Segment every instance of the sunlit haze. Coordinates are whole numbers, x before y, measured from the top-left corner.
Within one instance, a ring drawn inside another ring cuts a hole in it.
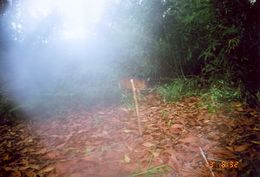
[[[108,77],[114,77],[116,74],[114,60],[118,59],[118,49],[111,39],[112,38],[108,31],[111,26],[112,17],[107,15],[112,6],[120,2],[113,0],[79,0],[75,1],[69,0],[59,0],[55,1],[49,0],[27,0],[11,4],[5,16],[6,24],[8,28],[7,32],[13,42],[6,57],[10,59],[5,64],[5,68],[9,74],[5,77],[8,87],[12,90],[11,95],[20,105],[28,105],[35,105],[43,100],[47,101],[49,106],[54,99],[55,105],[58,100],[65,95],[71,99],[81,95],[82,100],[85,94],[90,95],[101,95],[96,89],[105,82]],[[117,11],[112,11],[115,16]],[[116,84],[109,82],[110,85]],[[68,98],[66,101],[70,102]]]
[[[102,17],[102,13],[104,10],[105,6],[108,1],[102,0],[87,0],[89,1],[81,0],[74,1],[68,0],[59,0],[55,1],[47,0],[39,0],[35,1],[31,0],[22,1],[16,15],[14,15],[12,24],[15,30],[19,31],[26,33],[33,33],[36,28],[40,25],[44,25],[41,23],[49,16],[54,14],[60,17],[59,25],[57,26],[59,33],[60,37],[67,39],[80,38],[85,38],[89,35],[93,35],[95,32],[95,28],[99,21]]]

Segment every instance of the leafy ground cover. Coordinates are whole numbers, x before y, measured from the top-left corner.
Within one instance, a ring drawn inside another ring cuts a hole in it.
[[[192,176],[196,177],[211,176],[209,168],[211,167],[215,175],[220,177],[231,176],[257,176],[259,172],[259,136],[259,120],[260,114],[256,110],[245,107],[239,102],[230,102],[231,111],[221,110],[214,114],[210,113],[207,108],[201,106],[202,97],[194,96],[184,97],[173,103],[164,102],[162,98],[154,93],[149,93],[140,105],[140,115],[142,120],[143,136],[139,136],[136,116],[134,111],[123,106],[105,107],[99,107],[88,110],[67,110],[66,114],[61,114],[54,117],[40,117],[32,120],[8,121],[1,121],[0,128],[0,176],[23,176],[34,177],[38,176],[59,177],[125,177],[136,176],[155,177]],[[207,166],[203,154],[209,163]]]

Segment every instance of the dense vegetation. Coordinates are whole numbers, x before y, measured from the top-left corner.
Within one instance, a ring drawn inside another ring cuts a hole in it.
[[[117,79],[125,75],[131,75],[143,78],[151,78],[151,83],[169,83],[165,86],[157,89],[167,100],[174,100],[184,95],[201,95],[207,99],[212,96],[225,101],[236,100],[243,100],[253,107],[259,106],[260,74],[259,39],[259,1],[240,0],[236,1],[226,0],[222,1],[210,0],[128,0],[124,1],[112,1],[101,22],[102,30],[96,32],[104,45],[95,45],[105,53],[94,57],[108,57],[110,64],[106,63],[96,68],[97,72],[92,76],[97,78],[95,82],[82,86],[82,77],[92,77],[87,68],[79,69],[75,65],[72,73],[68,72],[60,78],[71,78],[69,83],[56,78],[49,81],[62,86],[56,86],[56,90],[44,90],[50,94],[55,95],[55,99],[61,100],[60,97],[65,97],[68,101],[73,95],[79,95],[82,100],[106,99],[107,90],[114,90],[115,96],[117,92],[115,85]],[[5,60],[4,55],[8,50],[15,43],[13,39],[15,33],[7,35],[8,24],[1,18],[1,61]],[[21,40],[21,45],[38,42],[43,38],[50,38],[42,28],[37,29],[38,37],[34,39]],[[1,1],[1,9],[2,17],[6,16],[5,11],[8,1]],[[55,30],[55,25],[53,21],[42,24],[49,25],[50,31]],[[78,93],[68,94],[76,85]],[[82,90],[86,91],[90,96],[82,96]],[[57,18],[54,13],[49,18]],[[63,54],[55,57],[63,57],[68,54]],[[71,88],[70,82],[75,82]],[[45,95],[43,99],[50,100]],[[61,88],[68,88],[64,92]],[[175,82],[169,85],[170,80]],[[85,47],[91,51],[90,46]],[[109,96],[114,95],[109,91]]]
[[[248,104],[255,107],[259,102],[259,97],[257,101],[257,95],[260,86],[258,77],[260,76],[259,51],[259,44],[258,23],[257,18],[259,11],[259,2],[252,3],[246,0],[236,1],[198,1],[190,0],[180,1],[142,1],[138,13],[143,15],[142,19],[145,23],[138,21],[143,29],[144,28],[142,36],[146,36],[146,39],[141,42],[148,42],[152,43],[150,52],[143,54],[142,58],[148,58],[148,62],[146,67],[141,72],[155,78],[161,77],[180,78],[178,77],[198,76],[203,80],[202,84],[208,86],[220,80],[224,81],[226,86],[240,90],[241,98],[245,99]]]

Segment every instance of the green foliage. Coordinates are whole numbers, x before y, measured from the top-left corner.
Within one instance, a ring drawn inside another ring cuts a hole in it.
[[[157,88],[157,92],[162,96],[165,101],[176,101],[181,99],[182,97],[187,96],[194,96],[199,94],[199,91],[200,85],[198,81],[198,80],[190,78],[191,79],[177,79],[173,81],[173,82],[169,84],[165,84],[164,86],[160,86]]]
[[[241,100],[241,93],[239,88],[235,88],[233,87],[225,81],[221,80],[217,80],[212,83],[208,86],[203,85],[202,87],[201,82],[202,81],[197,78],[191,78],[187,79],[178,79],[171,83],[163,86],[159,86],[156,91],[162,96],[165,101],[169,102],[173,101],[177,101],[184,97],[189,96],[199,96],[201,97],[201,101],[200,105],[202,108],[206,108],[210,112],[214,113],[216,112],[233,101],[237,101]]]
[[[123,104],[125,106],[129,109],[133,109],[134,107],[134,102],[132,93],[126,92],[121,92],[121,104]]]
[[[216,74],[227,75],[233,74],[235,68],[231,65],[230,66],[229,54],[235,50],[238,46],[239,44],[239,40],[238,35],[239,29],[234,26],[226,27],[222,25],[216,24],[211,24],[209,27],[208,32],[206,35],[207,47],[202,50],[200,56],[198,57],[202,59],[205,61],[205,65],[203,69],[203,72],[204,76],[209,77],[214,77]]]
[[[210,85],[209,89],[208,89],[202,93],[201,94],[201,106],[208,109],[209,112],[214,113],[215,113],[222,108],[224,108],[224,106],[226,106],[232,101],[236,101],[241,100],[241,96],[240,91],[238,88],[234,88],[230,87],[228,83],[222,80],[219,80],[214,83]]]
[[[181,96],[181,92],[183,87],[182,83],[181,85],[174,84],[170,84],[172,85],[165,85],[157,88],[157,92],[163,97],[165,101],[175,101],[180,99],[182,95]]]
[[[169,65],[172,69],[165,70],[171,75],[172,70],[177,71],[186,63],[190,67],[198,58],[204,61],[202,68],[203,77],[206,78],[208,83],[213,82],[220,77],[227,79],[231,82],[233,81],[237,86],[243,86],[239,89],[243,92],[247,92],[244,97],[248,103],[257,104],[255,100],[257,91],[260,89],[260,82],[259,78],[260,70],[260,64],[258,48],[259,44],[257,27],[257,14],[259,11],[259,2],[253,3],[247,0],[239,0],[236,2],[230,0],[226,0],[222,2],[213,0],[211,1],[203,0],[199,1],[193,0],[167,0],[165,5],[169,8],[164,15],[165,15],[163,28],[165,33],[164,37],[159,39],[169,43],[170,48],[175,52],[167,57],[163,58],[163,63],[180,63],[176,69],[176,65]],[[185,75],[188,69],[184,70]]]

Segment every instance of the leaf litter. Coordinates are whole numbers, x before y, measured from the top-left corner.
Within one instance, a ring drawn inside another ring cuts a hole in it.
[[[90,177],[107,177],[152,176],[173,177],[196,176],[201,177],[212,176],[211,169],[216,176],[241,176],[241,174],[257,175],[259,163],[259,116],[259,111],[245,107],[240,102],[232,103],[233,111],[228,113],[222,110],[215,114],[211,114],[204,108],[198,107],[201,98],[195,97],[188,97],[174,103],[164,103],[157,94],[151,93],[140,105],[140,112],[143,130],[143,136],[139,136],[137,122],[134,111],[122,107],[101,107],[90,110],[72,111],[66,115],[60,115],[46,119],[38,119],[30,121],[18,120],[11,124],[0,124],[0,157],[0,176],[23,176],[34,177],[38,176],[57,177],[69,176]],[[203,158],[200,151],[200,147],[203,152]],[[209,164],[204,163],[206,158]]]

